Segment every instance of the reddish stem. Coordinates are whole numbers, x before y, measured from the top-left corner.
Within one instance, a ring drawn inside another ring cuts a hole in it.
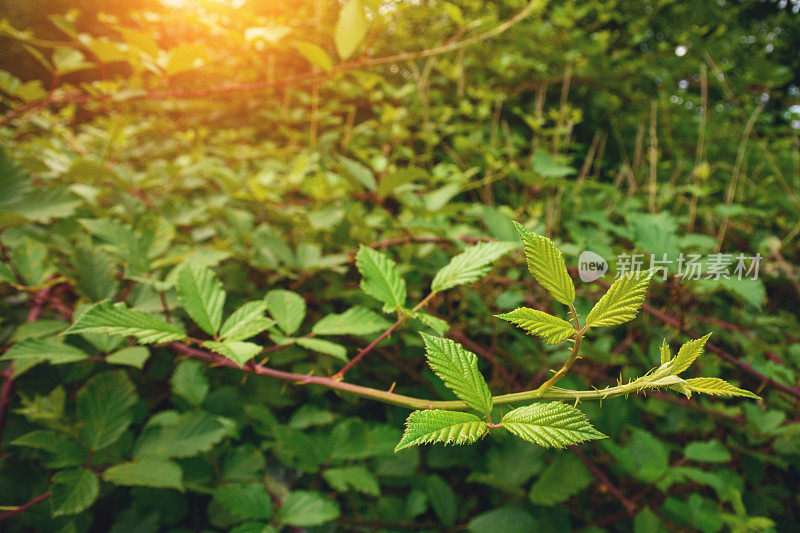
[[[47,499],[51,496],[51,492],[47,492],[12,510],[0,515],[0,522],[17,514],[19,514],[25,511],[29,508]]]

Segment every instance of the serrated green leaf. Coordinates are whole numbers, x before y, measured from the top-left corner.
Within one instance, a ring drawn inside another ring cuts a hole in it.
[[[318,335],[367,335],[374,332],[386,330],[391,324],[378,314],[362,306],[355,306],[342,313],[327,315],[316,323],[312,328],[312,332]]]
[[[300,527],[311,527],[320,525],[338,518],[340,514],[339,506],[334,500],[327,498],[320,493],[308,491],[292,491],[284,501],[277,518],[279,523],[289,526]]]
[[[407,294],[406,282],[400,275],[396,263],[390,259],[386,255],[371,248],[362,245],[356,256],[356,266],[362,276],[361,289],[367,294],[377,299],[385,304],[386,308],[395,309],[404,307]]]
[[[290,335],[298,329],[306,315],[306,302],[301,296],[294,292],[286,290],[279,290],[268,291],[264,299],[270,314],[284,333]]]
[[[607,437],[595,429],[589,422],[584,414],[576,408],[559,402],[537,403],[515,409],[504,415],[502,425],[512,433],[523,439],[544,447],[552,447],[561,448],[589,440]]]
[[[86,333],[100,333],[135,336],[140,343],[147,344],[160,344],[185,339],[186,335],[182,329],[161,319],[141,311],[128,308],[123,302],[113,304],[109,301],[105,301],[93,305],[80,315],[63,334]]]
[[[273,320],[265,316],[267,308],[267,302],[262,300],[245,303],[230,315],[225,321],[220,329],[220,336],[223,340],[230,341],[241,341],[252,337],[267,329],[275,324]]]
[[[364,467],[359,465],[336,468],[330,468],[325,470],[322,475],[326,482],[338,492],[347,492],[351,490],[371,496],[380,496],[380,487],[374,475]]]
[[[673,361],[673,370],[675,374],[679,374],[689,368],[694,361],[703,353],[705,345],[712,334],[711,332],[700,338],[689,341],[682,345],[679,350]]]
[[[202,404],[210,388],[209,383],[203,372],[203,365],[200,361],[188,359],[179,363],[176,367],[170,380],[171,389],[173,394],[181,397],[191,405],[198,406]]]
[[[117,485],[128,486],[142,486],[156,488],[172,488],[183,491],[182,472],[180,466],[173,462],[159,459],[144,458],[136,461],[114,465],[105,470],[103,474],[103,480]]]
[[[514,222],[516,228],[521,238],[524,248],[528,267],[536,280],[558,301],[566,305],[571,305],[575,298],[575,291],[573,282],[567,270],[562,254],[551,240],[530,231],[518,223]]]
[[[59,516],[77,514],[89,508],[97,498],[99,491],[99,481],[94,473],[84,468],[76,468],[58,471],[53,477],[53,485],[51,489],[51,502],[52,516]]]
[[[331,356],[346,362],[348,361],[346,347],[336,343],[322,339],[302,337],[295,339],[295,342],[299,345],[311,350]]]
[[[123,348],[106,356],[105,360],[109,363],[132,366],[141,370],[150,355],[148,348],[141,346],[133,346],[131,347]]]
[[[52,364],[63,364],[87,359],[88,355],[80,349],[62,342],[61,339],[54,337],[36,337],[26,339],[12,346],[0,359],[1,360],[24,360],[47,361]]]
[[[592,327],[622,324],[631,320],[635,317],[644,300],[650,280],[650,272],[631,272],[617,279],[608,290],[594,306],[587,317],[587,324]]]
[[[693,378],[684,380],[685,384],[691,391],[714,396],[729,397],[734,397],[738,396],[759,399],[761,398],[753,393],[735,386],[719,378],[706,378]]]
[[[244,485],[238,484],[233,484],[227,485],[217,488],[214,494],[214,499],[224,507],[229,512],[236,516],[244,519],[259,520],[266,520],[270,518],[272,514],[272,503],[269,495],[265,490],[262,484],[253,484]]]
[[[368,23],[364,14],[363,8],[359,0],[349,0],[341,9],[334,31],[334,40],[337,52],[340,58],[344,60],[348,59],[356,50],[366,35],[368,30]]]
[[[195,322],[199,326],[210,335],[216,335],[220,328],[226,295],[221,283],[210,269],[197,266],[191,263],[184,263],[180,268],[177,279],[176,287],[179,300],[183,308]]]
[[[95,375],[78,391],[76,401],[78,417],[83,423],[80,432],[84,442],[94,451],[100,450],[116,442],[132,423],[132,409],[137,400],[134,387],[123,370],[114,370]]]
[[[487,383],[478,369],[476,355],[466,350],[459,344],[449,339],[434,337],[421,332],[421,334],[426,346],[428,363],[436,374],[461,400],[474,409],[487,415],[492,409],[492,398]]]
[[[488,274],[492,268],[492,262],[518,246],[514,243],[504,242],[484,242],[467,248],[460,254],[452,258],[448,264],[437,272],[431,284],[431,291],[443,291],[459,285],[468,284],[478,280]]]
[[[545,342],[549,344],[557,344],[564,341],[575,333],[573,325],[562,319],[541,311],[528,308],[519,308],[511,312],[495,316],[518,326],[530,333],[539,336]]]
[[[254,357],[262,351],[262,347],[256,344],[248,342],[234,341],[217,342],[215,341],[204,341],[203,346],[217,353],[226,357],[241,366]]]
[[[442,442],[446,444],[452,443],[459,444],[470,444],[475,442],[487,433],[487,423],[471,413],[439,410],[418,410],[411,413],[406,421],[406,426],[403,436],[395,449],[395,453],[407,447],[425,444]]]
[[[667,363],[672,359],[672,355],[668,343],[664,338],[660,347],[660,364],[663,365]]]

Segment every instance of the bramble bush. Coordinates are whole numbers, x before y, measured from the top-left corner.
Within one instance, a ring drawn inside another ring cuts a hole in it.
[[[299,0],[283,2],[149,1],[115,7],[4,1],[0,82],[0,369],[0,527],[4,531],[233,531],[240,533],[286,530],[653,531],[792,531],[797,520],[800,457],[797,233],[800,184],[796,128],[798,19],[790,7],[766,3],[627,2]],[[579,256],[588,249],[608,261],[606,276],[580,283]],[[745,277],[734,274],[737,256],[755,259]],[[689,276],[687,257],[703,275]]]

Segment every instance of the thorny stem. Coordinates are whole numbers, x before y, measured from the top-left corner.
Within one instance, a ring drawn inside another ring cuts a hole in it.
[[[259,375],[263,375],[300,384],[316,385],[353,394],[357,396],[393,405],[415,409],[439,409],[463,411],[469,408],[463,401],[437,401],[403,395],[388,391],[367,387],[345,382],[340,379],[293,373],[270,368],[260,364],[249,363],[242,368],[232,361],[178,342],[168,343],[168,346],[188,356],[212,363],[218,366],[224,366]],[[572,390],[553,387],[543,391],[539,389],[495,396],[493,398],[493,405],[504,405],[540,399],[571,400],[599,400],[627,395],[650,388],[647,382],[639,380],[625,384],[598,390]]]

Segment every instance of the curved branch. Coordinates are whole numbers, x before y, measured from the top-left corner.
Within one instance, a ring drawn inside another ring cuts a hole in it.
[[[19,514],[25,511],[30,507],[39,503],[47,499],[51,496],[51,492],[47,492],[35,498],[24,504],[1,515],[0,516],[0,522],[17,514]]]
[[[332,378],[293,373],[267,367],[261,364],[251,362],[241,367],[231,360],[214,355],[178,342],[173,342],[166,345],[187,356],[208,362],[214,365],[232,368],[254,374],[267,376],[303,385],[315,385],[350,393],[357,396],[393,405],[415,409],[467,410],[468,406],[460,400],[448,401],[431,400],[403,395],[388,391],[357,385]],[[542,399],[565,400],[601,400],[630,394],[649,388],[639,380],[622,385],[598,390],[587,390],[581,391],[552,387],[546,390],[537,389],[495,396],[493,398],[493,405],[503,405]]]

